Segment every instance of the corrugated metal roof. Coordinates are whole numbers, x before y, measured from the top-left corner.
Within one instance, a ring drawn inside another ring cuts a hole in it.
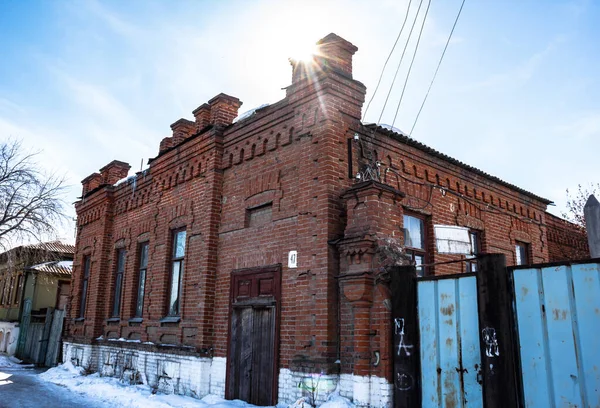
[[[541,197],[521,188],[489,174],[481,170],[457,160],[407,136],[390,130],[375,124],[365,124],[364,127],[374,130],[391,137],[408,145],[416,148],[450,163],[466,169],[495,182],[525,195],[529,196],[546,204],[554,204],[551,200]]]
[[[29,269],[36,272],[40,273],[57,274],[71,277],[73,261],[52,261],[36,265],[30,267]]]
[[[53,252],[67,253],[74,254],[75,246],[69,244],[65,244],[59,241],[50,241],[52,242],[47,242],[27,245],[23,245],[23,248],[41,249]]]

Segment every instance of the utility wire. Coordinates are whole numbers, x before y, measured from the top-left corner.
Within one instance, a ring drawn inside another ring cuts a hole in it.
[[[411,5],[413,0],[410,0],[406,11],[404,20],[401,27],[400,31],[390,52],[384,64],[378,81],[374,91],[367,105],[363,115],[363,121],[366,116],[369,109],[370,105],[374,98],[378,90],[380,85],[387,65],[403,32],[405,25],[407,21],[410,10]]]
[[[416,125],[422,110],[425,104],[433,84],[435,80],[445,54],[451,39],[456,26],[461,14],[464,5],[466,0],[463,0],[461,6],[457,15],[451,31],[448,38],[443,51],[432,79],[423,101],[421,105],[412,127],[409,134],[411,136]]]
[[[408,81],[409,80],[414,61],[416,57],[418,50],[421,38],[431,4],[431,0],[428,0],[428,4],[418,37],[416,45],[408,71],[405,80],[400,98],[397,107],[392,124],[392,129],[394,125],[399,111],[399,109],[403,99]]]
[[[422,5],[424,0],[420,0],[420,2],[413,22],[409,34],[408,38],[405,45],[399,62],[391,85],[387,95],[379,117],[377,124],[381,123],[380,122],[384,112],[395,82],[398,73],[411,37]]]

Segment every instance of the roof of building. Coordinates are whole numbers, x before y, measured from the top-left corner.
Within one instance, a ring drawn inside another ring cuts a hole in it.
[[[66,244],[59,241],[52,241],[50,242],[46,242],[27,245],[20,246],[23,248],[37,249],[50,251],[53,252],[67,253],[74,254],[75,246],[70,244]]]
[[[365,124],[364,127],[378,132],[391,137],[410,146],[418,149],[452,164],[456,165],[511,189],[540,201],[546,204],[552,204],[552,201],[532,193],[517,186],[507,182],[495,176],[489,174],[479,169],[462,162],[438,151],[400,132],[394,131],[379,125],[372,123],[370,124]]]
[[[52,274],[56,274],[66,276],[71,276],[72,270],[73,261],[51,261],[29,267],[29,271],[30,270],[40,273]]]

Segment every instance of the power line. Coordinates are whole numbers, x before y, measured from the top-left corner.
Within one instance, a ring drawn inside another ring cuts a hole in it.
[[[421,28],[419,34],[416,45],[411,62],[409,67],[400,98],[397,107],[392,124],[392,129],[394,125],[398,114],[398,113],[406,88],[417,53],[419,46],[422,34],[426,21],[431,4],[431,0],[429,0]]]
[[[411,37],[422,5],[424,0],[420,0],[419,6],[416,13],[415,18],[412,24],[410,32],[405,45],[399,62],[391,85],[387,95],[379,117],[377,124],[379,124],[383,115],[386,106],[393,88],[394,84],[402,62]]]
[[[387,65],[402,34],[410,11],[411,3],[412,5],[412,0],[410,0],[406,11],[404,20],[401,27],[400,31],[390,52],[384,64],[378,81],[375,89],[366,107],[365,111],[363,115],[363,120],[365,118],[371,103],[373,100],[378,90],[380,85]]]
[[[409,135],[411,135],[416,125],[422,110],[425,104],[433,84],[435,80],[443,59],[451,39],[466,0],[463,0],[460,8],[448,38],[434,74],[431,82],[427,91],[424,99],[421,105],[410,132],[409,131]]]

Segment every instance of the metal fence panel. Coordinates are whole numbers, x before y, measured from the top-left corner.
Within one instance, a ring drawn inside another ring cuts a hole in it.
[[[423,406],[456,407],[483,407],[482,387],[477,380],[477,373],[481,363],[479,340],[479,332],[476,276],[453,278],[426,281],[418,281],[418,304],[421,351],[421,377]]]
[[[569,406],[588,407],[600,405],[600,354],[598,350],[597,329],[600,325],[600,286],[599,282],[600,264],[584,264],[573,266],[569,265],[513,270],[513,276],[525,406],[530,407],[558,407]]]

